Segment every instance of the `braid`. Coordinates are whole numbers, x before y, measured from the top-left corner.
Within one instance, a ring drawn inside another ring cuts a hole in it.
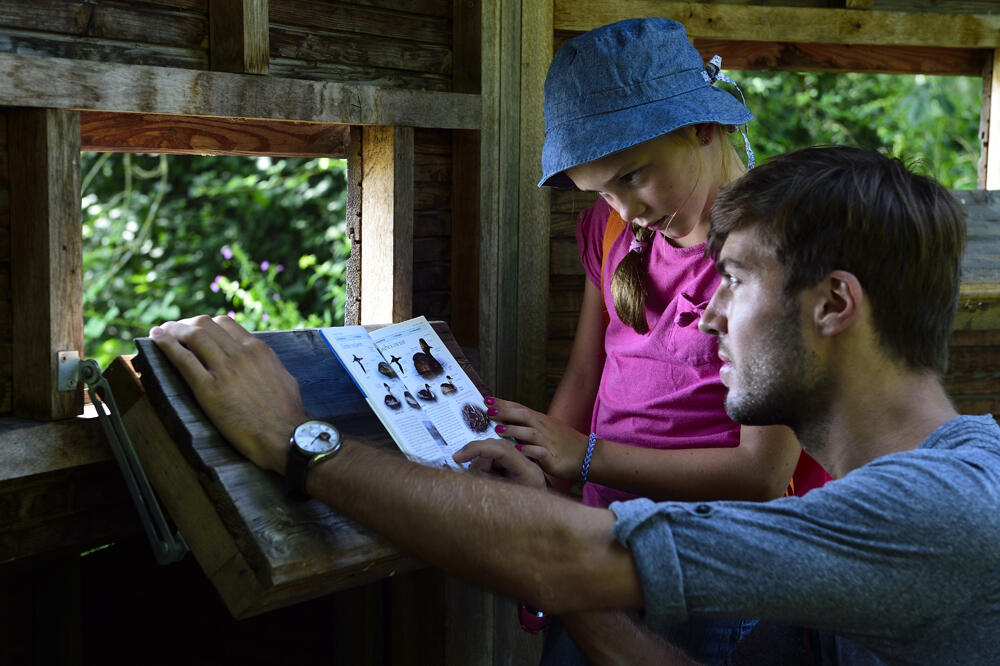
[[[645,314],[646,283],[643,263],[648,252],[628,251],[615,270],[611,283],[612,298],[618,317],[626,324],[630,326],[639,334],[645,334],[649,330]],[[632,223],[631,229],[637,242],[644,243],[651,243],[656,232]]]

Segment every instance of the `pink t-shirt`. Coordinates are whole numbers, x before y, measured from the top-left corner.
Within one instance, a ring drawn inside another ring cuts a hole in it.
[[[592,429],[600,438],[640,447],[663,449],[733,447],[739,444],[740,428],[724,413],[725,388],[720,380],[716,338],[698,330],[698,321],[720,280],[711,259],[705,256],[705,243],[687,248],[675,248],[658,232],[648,247],[645,265],[647,334],[639,335],[616,316],[609,286],[615,269],[628,250],[632,235],[626,227],[612,245],[605,269],[603,295],[610,319],[605,335],[606,358],[592,417]],[[611,207],[600,200],[580,214],[576,235],[583,265],[589,279],[600,288],[603,238]],[[582,491],[585,505],[607,506],[609,502],[634,498],[633,494],[588,482]]]

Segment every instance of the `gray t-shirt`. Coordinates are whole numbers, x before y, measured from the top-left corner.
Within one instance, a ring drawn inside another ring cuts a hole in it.
[[[858,642],[888,663],[941,664],[981,664],[994,662],[1000,633],[1000,428],[991,416],[961,416],[941,426],[915,450],[886,455],[802,497],[783,498],[764,503],[725,501],[706,503],[653,502],[645,498],[610,505],[618,518],[613,535],[634,554],[642,585],[649,624],[683,621],[690,615],[748,617],[815,628]]]

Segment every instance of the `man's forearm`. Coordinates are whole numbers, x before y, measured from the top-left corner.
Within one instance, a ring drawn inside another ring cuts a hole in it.
[[[421,466],[348,437],[340,453],[313,469],[308,476],[308,492],[339,512],[380,533],[411,553],[460,577],[552,612],[597,608],[631,608],[643,605],[638,578],[631,555],[610,535],[614,517],[610,511],[585,507],[552,493],[464,473]]]

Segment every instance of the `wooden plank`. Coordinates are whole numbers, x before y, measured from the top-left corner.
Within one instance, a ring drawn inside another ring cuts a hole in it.
[[[548,288],[546,276],[549,272],[550,189],[536,186],[541,177],[541,152],[545,134],[543,99],[544,82],[553,51],[552,41],[553,27],[552,7],[550,3],[522,2],[520,79],[522,90],[520,97],[519,159],[521,166],[519,197],[517,320],[517,370],[516,399],[535,409],[544,409],[547,402],[544,395],[545,340],[547,332]]]
[[[992,58],[991,49],[971,49],[905,46],[866,45],[862,48],[849,44],[770,42],[739,40],[696,39],[692,41],[705,60],[717,54],[722,56],[724,67],[731,70],[757,70],[851,72],[907,74],[915,73],[958,76],[980,76],[984,62]]]
[[[987,52],[982,69],[982,85],[979,136],[981,148],[977,165],[977,187],[981,189],[987,189],[988,158],[991,139],[990,133],[991,119],[994,61],[997,51]]]
[[[746,40],[751,35],[755,41],[901,45],[968,48],[993,48],[1000,45],[1000,14],[961,14],[915,13],[866,10],[691,3],[656,0],[620,0],[612,4],[601,0],[554,0],[553,23],[556,30],[586,31],[602,25],[626,18],[663,16],[683,22],[690,38]]]
[[[83,40],[73,37],[32,32],[20,32],[8,33],[0,32],[0,52],[6,53],[25,54],[41,59],[50,57],[84,61],[91,63],[116,63],[124,65],[136,65],[205,70],[209,67],[207,50],[203,48],[191,48],[144,44]]]
[[[1000,109],[1000,49],[995,49],[993,56],[990,71],[988,99],[984,87],[983,110],[983,122],[987,123],[985,127],[981,124],[981,131],[985,130],[983,151],[985,155],[985,189],[990,190],[1000,189],[1000,122],[996,123],[991,122],[991,109]]]
[[[161,498],[205,571],[235,616],[243,617],[417,567],[419,563],[317,501],[291,502],[285,497],[282,478],[259,469],[230,448],[200,412],[185,383],[149,339],[136,340],[140,353],[134,364],[141,372],[146,394],[118,400],[129,405],[125,419],[140,457],[151,456],[146,467]],[[396,448],[345,371],[315,330],[259,333],[260,338],[272,346],[289,371],[299,380],[306,409],[317,417],[334,421],[344,432],[360,436],[396,452]],[[445,326],[437,321],[434,328],[481,390],[485,389]],[[133,379],[107,374],[116,396],[137,393]],[[158,418],[141,405],[152,405]]]
[[[452,331],[461,345],[475,347],[479,342],[480,287],[480,240],[481,230],[480,207],[480,172],[481,136],[478,131],[455,131],[451,133],[450,141],[451,171],[451,224],[450,283],[451,301],[459,305],[451,311],[450,322]],[[453,15],[452,44],[453,58],[452,79],[454,91],[478,94],[481,88],[482,40],[482,7],[479,1],[453,0]]]
[[[177,11],[175,6],[166,10],[153,7],[148,3],[74,2],[46,0],[33,0],[29,2],[0,2],[0,25],[7,29],[14,29],[72,36],[77,39],[106,40],[204,49],[208,23],[204,11]]]
[[[362,188],[361,188],[363,168],[362,159],[362,128],[353,126],[350,130],[350,141],[348,145],[347,166],[347,182],[345,220],[346,232],[351,241],[351,251],[346,263],[345,272],[345,318],[344,325],[359,325],[361,320],[361,256]]]
[[[350,127],[346,125],[282,121],[227,119],[204,117],[81,111],[81,151],[227,155],[320,156],[346,158]]]
[[[337,35],[366,35],[372,38],[413,41],[448,46],[452,41],[452,32],[446,17],[414,13],[413,2],[408,2],[406,16],[400,16],[400,12],[389,12],[382,10],[338,3],[320,2],[312,0],[282,0],[278,2],[271,2],[269,7],[270,23],[278,27],[295,27],[308,30],[312,34],[333,33]],[[472,9],[478,9],[478,3],[464,2],[460,8],[456,4],[455,23],[460,24],[458,10],[467,10],[465,14],[473,14]],[[460,59],[456,57],[455,61],[456,67]]]
[[[361,324],[367,324],[403,321],[411,317],[412,309],[413,232],[413,129],[400,127],[364,128],[363,137],[363,151],[362,202],[363,219],[361,231]]]
[[[51,58],[0,54],[0,70],[6,73],[0,80],[0,105],[109,111],[170,114],[374,125],[476,129],[479,124],[479,99],[476,95],[379,88],[372,86],[317,82],[216,72],[194,71],[133,65],[116,65]]]
[[[12,161],[20,165],[11,175],[10,195],[11,233],[11,306],[17,316],[12,320],[13,362],[13,413],[18,416],[45,419],[57,419],[77,415],[82,409],[82,390],[62,391],[57,390],[57,352],[63,350],[83,351],[82,274],[82,233],[80,203],[79,114],[70,111],[19,109],[10,112],[10,153]]]
[[[409,71],[436,74],[446,77],[450,77],[452,63],[451,50],[447,45],[427,44],[416,42],[385,39],[379,36],[346,34],[310,34],[308,39],[303,39],[301,31],[272,28],[271,35],[273,57],[310,63],[314,62],[333,63],[353,68],[360,67]]]
[[[306,61],[274,57],[270,64],[270,77],[323,81],[336,81],[340,83],[355,83],[384,88],[401,88],[419,90],[430,92],[451,92],[451,80],[444,75],[421,72],[371,67],[363,67],[346,65],[324,61]]]
[[[210,63],[213,71],[253,74],[267,74],[269,63],[269,39],[268,0],[209,0]]]

